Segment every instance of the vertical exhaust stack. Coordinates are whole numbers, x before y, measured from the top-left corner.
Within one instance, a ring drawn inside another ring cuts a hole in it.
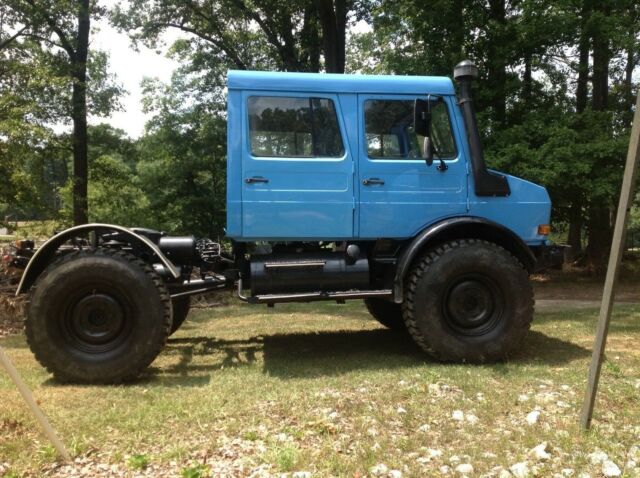
[[[508,196],[510,192],[509,184],[505,176],[487,170],[479,135],[471,91],[472,81],[478,77],[478,68],[469,60],[464,60],[456,65],[454,69],[454,78],[459,86],[459,102],[464,118],[471,157],[474,180],[475,192],[477,196]]]

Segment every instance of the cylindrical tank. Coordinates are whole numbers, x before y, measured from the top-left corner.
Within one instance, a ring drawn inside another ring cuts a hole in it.
[[[365,290],[369,288],[369,266],[367,258],[350,259],[342,252],[312,252],[303,254],[287,253],[282,253],[259,255],[253,255],[250,261],[251,283],[251,290],[254,295],[307,292],[328,291]]]

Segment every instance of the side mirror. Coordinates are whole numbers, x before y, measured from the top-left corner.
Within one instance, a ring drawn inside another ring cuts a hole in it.
[[[417,135],[425,136],[425,137],[429,136],[430,124],[430,110],[428,101],[421,99],[416,99],[414,103],[414,130]]]
[[[433,165],[433,149],[430,134],[431,110],[429,101],[421,99],[416,99],[414,103],[414,131],[416,134],[424,137],[422,157],[428,166]]]
[[[428,167],[432,166],[433,162],[433,147],[432,142],[430,136],[425,136],[423,143],[423,152],[422,156]]]

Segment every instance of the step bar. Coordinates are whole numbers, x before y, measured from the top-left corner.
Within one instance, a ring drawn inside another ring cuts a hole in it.
[[[280,294],[273,294],[253,296],[245,296],[242,292],[242,280],[238,280],[237,287],[237,295],[240,300],[252,304],[268,304],[298,302],[308,302],[334,300],[341,303],[346,300],[370,298],[389,298],[393,297],[393,292],[391,289],[377,290],[357,290],[328,292],[324,291],[300,293]]]

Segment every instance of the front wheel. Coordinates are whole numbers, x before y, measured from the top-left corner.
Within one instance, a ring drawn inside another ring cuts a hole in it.
[[[135,378],[154,360],[165,344],[172,322],[170,297],[161,279],[148,265],[137,258],[121,251],[97,249],[68,254],[50,265],[37,282],[31,292],[25,326],[28,343],[37,360],[60,380],[81,383],[117,383]]]
[[[527,273],[518,260],[500,246],[483,240],[468,239],[447,242],[430,251],[417,261],[407,278],[403,308],[403,316],[408,329],[418,346],[441,361],[470,362],[479,363],[504,359],[520,344],[529,329],[533,316],[533,293]]]

